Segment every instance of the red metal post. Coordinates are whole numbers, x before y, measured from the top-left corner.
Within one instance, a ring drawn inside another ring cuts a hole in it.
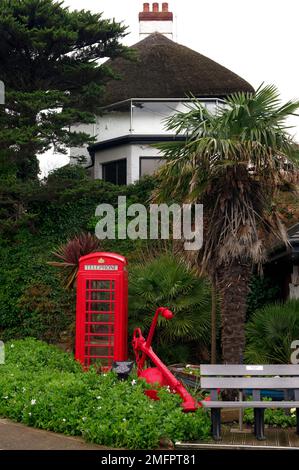
[[[190,395],[180,381],[176,379],[174,375],[170,371],[154,352],[151,347],[151,345],[159,314],[163,315],[166,319],[170,319],[174,316],[168,308],[161,307],[156,310],[154,317],[147,340],[146,341],[142,334],[140,328],[135,329],[133,336],[133,347],[136,357],[138,371],[138,375],[147,379],[148,379],[149,383],[153,383],[157,381],[157,377],[159,376],[156,371],[159,371],[161,377],[161,381],[160,385],[168,385],[172,391],[180,395],[183,400],[182,406],[183,410],[187,412],[194,411],[201,405]],[[144,365],[146,358],[150,359],[157,368],[152,368],[143,370]]]

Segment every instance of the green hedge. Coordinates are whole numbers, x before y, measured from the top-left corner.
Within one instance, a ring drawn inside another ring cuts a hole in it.
[[[68,238],[82,231],[93,231],[95,224],[94,216],[97,205],[101,203],[117,204],[118,196],[126,195],[129,202],[147,202],[155,183],[151,177],[127,187],[120,187],[98,180],[90,180],[81,168],[67,166],[52,173],[46,182],[23,183],[14,182],[6,185],[0,181],[0,336],[4,339],[25,337],[29,335],[52,342],[59,341],[61,333],[73,330],[75,307],[74,293],[67,293],[61,288],[57,270],[46,263],[52,259],[51,251]],[[116,251],[130,257],[137,249],[142,247],[143,241],[119,241],[111,240],[104,243],[103,248],[108,251]]]
[[[73,360],[72,356],[62,352],[55,347],[32,339],[27,339],[6,343],[6,364],[0,366],[0,415],[28,425],[69,435],[83,436],[86,440],[102,445],[135,449],[148,449],[157,448],[161,439],[187,441],[207,439],[209,435],[210,421],[206,413],[201,408],[194,413],[183,413],[180,404],[180,398],[164,390],[160,391],[160,401],[152,401],[144,395],[145,384],[132,378],[121,383],[113,373],[99,375],[92,369],[86,373],[82,372],[81,367]]]

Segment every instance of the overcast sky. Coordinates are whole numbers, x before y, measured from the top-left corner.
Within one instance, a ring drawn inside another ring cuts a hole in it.
[[[169,0],[169,5],[175,16],[175,40],[203,54],[225,66],[248,81],[256,88],[263,82],[268,84],[273,83],[279,88],[283,100],[299,99],[299,61],[298,54],[299,38],[298,30],[299,12],[299,0]],[[103,16],[107,18],[114,18],[128,26],[128,35],[124,42],[129,46],[139,41],[138,24],[138,14],[142,9],[143,0],[65,0],[65,4],[72,9],[88,9],[94,12],[103,12]],[[66,163],[66,157],[49,155],[42,157],[41,166],[46,174],[51,168]],[[299,117],[289,122],[296,127],[291,131],[299,140]]]

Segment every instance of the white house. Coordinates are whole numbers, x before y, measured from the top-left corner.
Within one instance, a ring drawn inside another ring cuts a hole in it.
[[[129,184],[139,180],[142,176],[153,173],[161,162],[161,155],[153,144],[163,141],[168,141],[178,138],[165,130],[165,119],[179,110],[186,110],[185,104],[189,101],[190,94],[197,97],[210,109],[214,109],[218,102],[229,94],[238,91],[253,91],[251,85],[234,73],[206,57],[188,48],[173,41],[173,14],[169,12],[167,2],[162,5],[145,3],[139,17],[141,41],[131,47],[137,51],[137,60],[133,62],[122,58],[118,58],[108,63],[121,79],[111,80],[107,85],[103,105],[103,114],[97,117],[94,125],[88,126],[78,125],[78,129],[96,137],[97,143],[86,149],[71,149],[71,163],[77,163],[83,155],[92,171],[94,179],[102,179],[117,184]]]

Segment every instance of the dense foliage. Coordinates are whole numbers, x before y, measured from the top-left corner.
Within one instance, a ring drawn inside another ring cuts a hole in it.
[[[0,108],[0,170],[3,175],[26,179],[36,177],[38,172],[37,156],[54,146],[57,151],[66,153],[68,147],[81,145],[93,141],[87,133],[72,131],[71,126],[77,123],[94,123],[94,114],[99,114],[105,82],[114,75],[107,65],[100,65],[100,59],[117,57],[126,53],[126,48],[120,44],[126,33],[124,25],[102,18],[102,14],[94,14],[87,10],[73,11],[54,0],[1,0],[0,19],[0,78],[6,85],[6,105]]]
[[[163,359],[172,362],[198,362],[203,359],[208,361],[209,357],[211,310],[211,297],[210,286],[207,280],[198,276],[194,271],[188,268],[184,262],[168,252],[144,256],[144,261],[133,266],[130,272],[129,297],[130,321],[131,327],[141,326],[146,334],[151,323],[156,308],[160,306],[167,306],[174,312],[174,318],[169,320],[159,317],[155,344],[163,354]]]
[[[299,338],[299,300],[290,300],[283,304],[270,304],[255,312],[246,327],[247,343],[245,354],[245,358],[247,362],[255,364],[276,364],[280,363],[285,364],[289,363],[292,352],[291,343]]]
[[[98,375],[94,370],[84,373],[70,355],[63,353],[56,348],[32,339],[17,341],[6,344],[6,365],[0,365],[0,415],[23,423],[27,425],[72,435],[83,436],[86,440],[102,445],[135,449],[148,449],[157,448],[161,439],[188,441],[205,439],[209,437],[209,418],[201,408],[194,413],[183,413],[179,405],[181,399],[165,390],[159,391],[160,401],[151,401],[143,393],[146,385],[132,378],[123,382],[119,381],[113,373]]]
[[[162,202],[172,200],[191,203],[202,203],[204,207],[204,245],[198,257],[202,268],[216,283],[220,296],[222,328],[222,356],[225,363],[232,364],[242,362],[245,348],[245,328],[248,292],[253,268],[262,265],[267,257],[267,252],[274,240],[286,241],[286,233],[275,203],[277,192],[282,186],[289,185],[296,179],[298,164],[298,147],[287,126],[287,119],[299,110],[299,101],[282,102],[277,88],[273,85],[261,86],[255,93],[236,92],[224,99],[224,103],[211,111],[200,100],[194,99],[188,106],[188,111],[178,112],[167,120],[167,130],[185,136],[186,140],[160,144],[159,148],[164,151],[166,162],[159,170],[160,184],[155,194],[155,200]]]
[[[250,290],[247,299],[247,318],[250,318],[253,313],[257,310],[263,307],[268,304],[276,301],[279,297],[280,292],[280,288],[269,277],[253,276],[250,285]]]
[[[67,289],[75,288],[79,265],[80,258],[94,252],[98,252],[101,251],[101,245],[100,240],[96,238],[96,236],[88,232],[82,232],[73,238],[68,240],[51,253],[56,259],[56,261],[52,261],[48,263],[50,265],[60,269],[62,278],[62,285]]]
[[[61,280],[55,268],[48,265],[48,261],[55,260],[51,253],[68,239],[83,231],[92,231],[95,224],[95,209],[99,203],[109,203],[115,206],[120,195],[127,196],[128,201],[148,201],[150,193],[155,184],[153,180],[149,178],[127,187],[119,187],[99,180],[95,181],[88,179],[84,170],[74,167],[65,167],[52,173],[45,182],[13,184],[5,183],[0,184],[0,339],[32,336],[49,341],[58,341],[61,333],[65,331],[68,337],[73,329],[75,306],[74,292],[65,292],[61,286]],[[120,252],[132,260],[142,241],[108,240],[103,245],[103,250]]]
[[[282,427],[280,428],[295,427],[296,425],[296,412],[295,408],[290,410],[278,409],[265,409],[264,419],[265,423],[273,427]],[[254,413],[253,409],[246,409],[244,412],[244,422],[250,424],[254,424]]]

